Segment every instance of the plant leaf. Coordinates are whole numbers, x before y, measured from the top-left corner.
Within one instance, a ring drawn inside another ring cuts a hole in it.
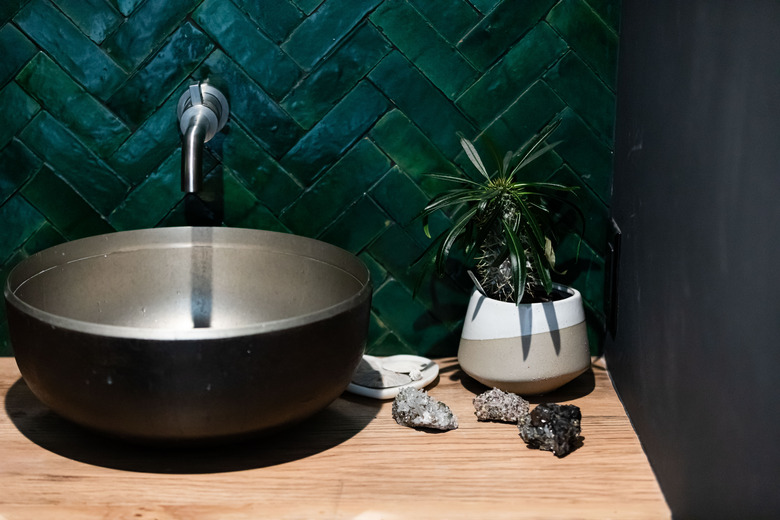
[[[509,171],[510,163],[513,156],[513,154],[511,151],[507,151],[503,159],[502,164],[502,173]]]
[[[473,180],[465,175],[463,177],[459,177],[454,175],[447,174],[433,173],[428,173],[425,175],[441,180],[452,182],[462,183],[480,187],[484,185]]]
[[[531,249],[531,255],[536,273],[546,294],[550,294],[552,290],[552,282],[549,271],[546,267],[538,250]]]
[[[483,296],[488,297],[488,296],[478,279],[471,270],[468,270],[467,273],[470,278],[474,284],[476,288]]]
[[[444,270],[444,265],[448,257],[453,244],[476,213],[477,208],[471,208],[460,216],[445,235],[437,251],[435,259],[436,270],[440,275]]]
[[[510,179],[514,177],[517,172],[542,154],[535,153],[537,150],[557,128],[561,122],[560,118],[549,125],[538,134],[534,136],[530,139],[516,152],[515,156],[521,157],[518,163],[509,175]],[[543,153],[546,153],[551,148],[559,143],[543,147]]]
[[[521,212],[525,219],[526,227],[530,229],[531,233],[531,237],[534,241],[534,249],[544,249],[544,235],[534,215],[528,208],[525,202],[522,198],[516,198],[517,202]]]
[[[466,153],[468,157],[472,163],[481,174],[490,182],[490,177],[475,147],[469,140],[462,136],[460,136],[460,143]]]

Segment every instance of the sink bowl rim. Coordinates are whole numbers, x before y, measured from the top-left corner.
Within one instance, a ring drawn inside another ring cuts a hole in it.
[[[45,249],[22,260],[10,270],[4,286],[4,295],[7,304],[51,327],[108,337],[158,341],[206,340],[240,337],[275,332],[324,320],[358,306],[372,295],[372,284],[370,272],[362,261],[351,253],[337,246],[315,239],[281,232],[244,228],[222,227],[167,227],[122,231],[82,238]],[[213,234],[215,230],[221,236],[217,245],[250,249],[264,249],[260,244],[240,244],[237,239],[241,235],[264,235],[272,239],[281,240],[288,244],[288,254],[304,257],[342,271],[353,278],[361,285],[360,289],[349,297],[334,304],[309,313],[291,317],[238,326],[217,328],[148,328],[106,324],[70,318],[41,309],[28,303],[15,294],[22,285],[46,270],[70,263],[105,255],[100,253],[74,258],[66,256],[68,251],[80,245],[88,244],[97,249],[98,244],[125,237],[141,239],[145,235],[151,235],[151,241],[141,247],[128,246],[108,253],[130,252],[142,249],[166,249],[174,247],[186,248],[199,245],[191,242],[186,244],[184,235],[173,241],[164,237],[177,237],[184,234]],[[45,263],[46,259],[60,261],[45,269],[36,271],[31,276],[24,273],[37,263]],[[312,256],[314,250],[328,254],[332,262]],[[302,247],[304,252],[294,251],[295,247]]]

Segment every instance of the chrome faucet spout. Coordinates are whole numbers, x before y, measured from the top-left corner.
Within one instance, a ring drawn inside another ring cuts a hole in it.
[[[184,133],[183,140],[183,152],[182,156],[183,160],[182,168],[181,189],[187,193],[195,193],[201,190],[203,176],[202,169],[202,163],[203,149],[205,142],[208,129],[208,122],[201,118],[193,117]]]
[[[189,193],[198,192],[201,188],[203,175],[202,168],[202,160],[204,144],[223,128],[227,120],[229,112],[228,102],[219,90],[206,84],[199,83],[190,86],[180,99],[178,106],[178,114],[183,143],[182,154],[182,177],[181,181],[182,191]]]

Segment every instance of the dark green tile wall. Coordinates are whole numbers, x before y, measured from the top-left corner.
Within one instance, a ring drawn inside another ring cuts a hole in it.
[[[531,175],[577,184],[588,221],[578,263],[571,263],[577,247],[576,236],[560,244],[558,255],[569,268],[564,281],[580,289],[586,297],[593,349],[600,349],[603,326],[605,232],[610,198],[619,0],[33,0],[3,2],[0,11],[0,230],[0,275],[29,254],[63,241],[111,231],[170,225],[208,224],[281,230],[327,240],[357,253],[369,266],[376,284],[368,351],[380,354],[410,352],[432,355],[454,354],[468,287],[462,276],[431,278],[416,260],[429,244],[415,215],[443,185],[424,174],[431,171],[452,171],[465,165],[455,132],[475,138],[487,133],[501,148],[514,148],[556,117],[564,118],[557,137],[565,141]],[[231,101],[231,118],[226,129],[207,145],[205,189],[198,198],[186,197],[179,191],[180,147],[175,111],[179,95],[195,79],[207,79],[224,90]],[[11,354],[4,317],[0,310],[0,354]],[[437,214],[432,226],[441,229],[447,217]]]

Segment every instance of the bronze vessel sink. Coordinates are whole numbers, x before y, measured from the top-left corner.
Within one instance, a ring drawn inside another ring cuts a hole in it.
[[[11,271],[4,290],[12,347],[23,378],[33,393],[52,410],[75,423],[114,436],[144,442],[192,443],[232,439],[276,430],[305,419],[328,406],[347,386],[365,348],[372,288],[366,266],[351,253],[320,241],[282,233],[244,229],[196,228],[163,228],[121,232],[82,239],[56,246],[25,259]]]

